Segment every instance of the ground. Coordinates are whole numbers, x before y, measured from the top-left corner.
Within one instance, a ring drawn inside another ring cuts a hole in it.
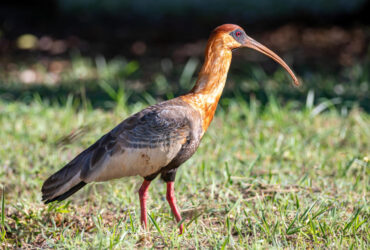
[[[280,69],[267,73],[260,67],[246,67],[251,78],[242,77],[238,67],[232,68],[233,75],[229,79],[229,86],[239,85],[240,89],[222,97],[217,113],[196,154],[179,169],[175,185],[177,200],[184,219],[185,233],[179,237],[174,219],[165,198],[165,184],[158,179],[153,182],[149,190],[149,232],[144,232],[140,225],[140,209],[137,191],[142,181],[140,177],[126,178],[105,183],[90,184],[66,201],[45,205],[41,202],[41,187],[44,180],[129,115],[160,99],[165,99],[178,94],[171,87],[165,71],[173,65],[168,61],[161,62],[163,72],[153,75],[152,85],[143,89],[156,89],[155,97],[147,92],[137,91],[144,88],[137,79],[130,79],[129,75],[140,69],[140,64],[119,59],[109,60],[99,57],[92,61],[76,56],[67,62],[62,60],[22,66],[11,65],[1,77],[0,122],[0,139],[2,146],[0,153],[0,177],[2,190],[0,243],[2,247],[83,248],[173,247],[180,248],[214,247],[219,248],[264,248],[271,247],[369,249],[369,192],[370,116],[367,112],[365,99],[368,92],[368,72],[365,65],[359,64],[347,68],[335,78],[319,73],[301,75],[306,92],[288,85],[288,78]],[[190,59],[179,74],[181,87],[185,90],[192,84],[197,67],[195,59]],[[315,97],[316,93],[328,93],[329,85],[343,94],[344,99]],[[259,89],[262,82],[264,95],[259,95]],[[280,99],[282,93],[290,98]],[[43,70],[43,64],[48,64],[47,70]],[[36,85],[37,80],[46,83]],[[281,84],[285,90],[279,93]]]

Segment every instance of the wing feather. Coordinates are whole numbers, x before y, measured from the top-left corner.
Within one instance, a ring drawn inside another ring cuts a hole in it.
[[[165,102],[147,108],[125,120],[104,136],[97,142],[98,146],[93,150],[90,164],[86,164],[81,171],[81,178],[87,182],[96,181],[103,181],[126,176],[137,175],[146,176],[154,173],[169,163],[177,154],[186,142],[191,132],[191,126],[187,116],[186,107],[179,105],[174,105],[169,102]]]

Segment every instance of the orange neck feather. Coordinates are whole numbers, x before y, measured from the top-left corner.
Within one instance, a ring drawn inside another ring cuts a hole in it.
[[[203,133],[206,131],[212,120],[225,84],[232,56],[232,51],[225,47],[225,42],[216,36],[209,39],[206,49],[205,56],[205,61],[200,71],[196,84],[188,94],[180,97],[194,108],[199,111],[202,117],[202,123]]]

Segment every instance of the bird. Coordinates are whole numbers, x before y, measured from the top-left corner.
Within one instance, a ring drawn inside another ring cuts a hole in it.
[[[174,188],[174,182],[178,168],[195,153],[215,114],[217,106],[225,85],[232,57],[232,50],[245,47],[253,49],[266,55],[281,65],[291,76],[295,85],[299,86],[300,84],[296,76],[286,63],[275,53],[246,34],[243,28],[234,24],[223,24],[212,31],[206,45],[204,63],[201,68],[195,85],[188,93],[150,106],[127,118],[78,155],[66,165],[47,179],[42,186],[42,199],[45,204],[56,201],[62,201],[69,197],[89,183],[107,181],[119,178],[140,175],[144,180],[138,191],[141,211],[140,220],[143,228],[147,230],[147,206],[148,190],[152,181],[159,175],[167,185],[166,198],[173,214],[179,226],[179,234],[183,233],[183,221],[176,200]]]

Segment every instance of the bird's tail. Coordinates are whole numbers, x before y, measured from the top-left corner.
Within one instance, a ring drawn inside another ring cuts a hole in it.
[[[85,158],[82,153],[64,167],[54,174],[47,179],[44,183],[42,187],[42,199],[45,204],[55,201],[61,201],[67,198],[76,192],[87,184],[87,183],[83,181],[80,177],[81,170],[85,162]]]

